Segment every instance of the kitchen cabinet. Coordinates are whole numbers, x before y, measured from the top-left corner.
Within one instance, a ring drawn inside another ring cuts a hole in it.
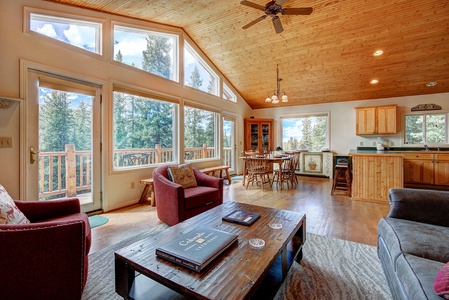
[[[244,120],[244,128],[245,136],[244,145],[245,143],[244,149],[245,151],[252,150],[260,152],[269,151],[274,150],[273,141],[273,119],[266,119],[248,118]]]
[[[381,134],[392,134],[397,133],[397,114],[396,105],[390,105],[386,106],[362,107],[356,108],[356,135]]]
[[[404,153],[404,183],[409,184],[434,185],[449,186],[449,153]]]

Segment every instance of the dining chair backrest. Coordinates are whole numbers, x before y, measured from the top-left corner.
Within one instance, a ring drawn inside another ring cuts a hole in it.
[[[246,159],[246,167],[248,172],[251,173],[265,173],[269,171],[269,165],[266,159],[253,157],[251,157]]]

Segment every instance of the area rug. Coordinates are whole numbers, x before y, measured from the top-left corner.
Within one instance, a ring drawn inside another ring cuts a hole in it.
[[[109,220],[108,218],[100,215],[95,215],[88,217],[91,228],[93,228],[106,224]]]
[[[307,234],[307,239],[304,250],[304,258],[300,264],[294,263],[275,297],[276,300],[293,299],[351,299],[358,300],[365,299],[373,300],[392,299],[379,261],[375,247],[347,241],[310,234]],[[89,276],[83,296],[83,300],[122,299],[115,293],[114,270],[114,251],[124,247],[147,236],[158,233],[169,226],[162,224],[145,233],[133,237],[95,253],[89,255]]]

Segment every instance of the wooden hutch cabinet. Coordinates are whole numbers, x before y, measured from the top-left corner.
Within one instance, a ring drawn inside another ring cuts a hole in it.
[[[244,130],[245,134],[244,143],[244,150],[254,150],[260,152],[266,151],[270,151],[274,150],[273,143],[273,119],[266,119],[248,118],[244,118]]]

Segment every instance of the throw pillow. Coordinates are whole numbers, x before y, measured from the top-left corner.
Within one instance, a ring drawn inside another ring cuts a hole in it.
[[[172,166],[168,168],[168,174],[170,179],[175,183],[181,184],[184,188],[194,187],[198,185],[197,184],[195,176],[192,168],[188,163],[184,165]]]
[[[17,207],[12,199],[4,187],[0,184],[0,224],[29,224],[30,222],[24,215]]]
[[[449,262],[447,262],[438,273],[434,281],[433,288],[436,294],[437,294],[445,299],[449,299]]]

